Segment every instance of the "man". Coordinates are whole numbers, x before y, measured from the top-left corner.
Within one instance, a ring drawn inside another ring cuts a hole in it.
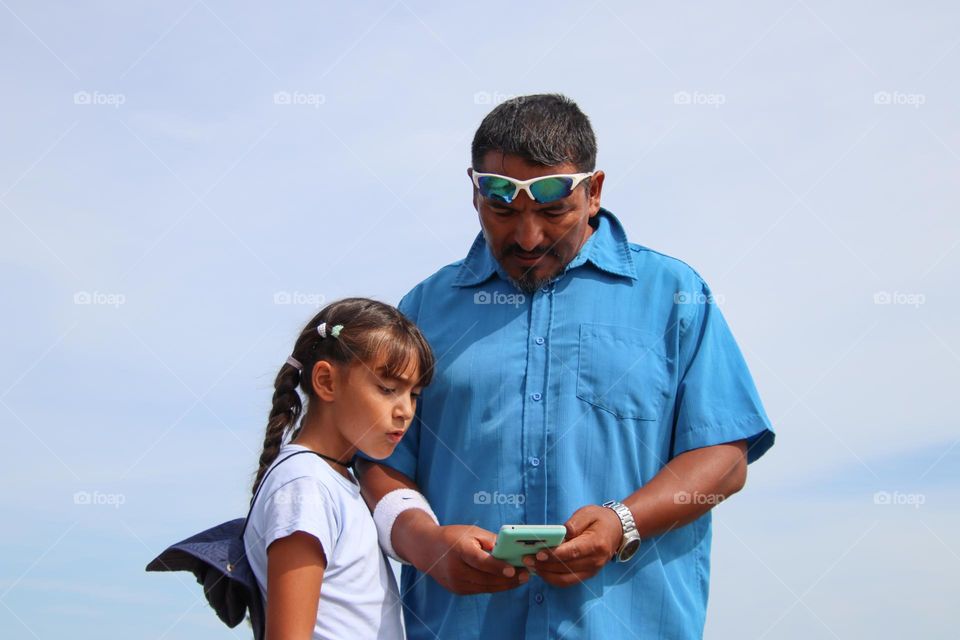
[[[408,637],[420,638],[701,638],[708,592],[712,506],[744,487],[747,465],[773,445],[774,435],[742,356],[705,282],[686,263],[629,242],[618,219],[600,206],[604,174],[595,170],[596,142],[588,119],[572,101],[559,95],[534,95],[503,102],[484,119],[474,137],[469,175],[482,231],[464,260],[445,267],[406,294],[399,307],[420,326],[439,357],[433,383],[423,394],[412,426],[390,459],[360,462],[362,489],[375,514],[383,547],[404,562],[402,588]],[[556,549],[525,558],[529,569],[515,569],[489,555],[501,524],[566,524],[567,539]]]

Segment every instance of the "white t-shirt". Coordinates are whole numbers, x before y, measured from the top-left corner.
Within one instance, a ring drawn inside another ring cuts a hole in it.
[[[301,454],[280,464],[267,478],[253,508],[244,538],[248,559],[265,600],[270,599],[267,581],[267,549],[272,542],[298,531],[314,535],[320,542],[327,558],[313,638],[319,640],[351,638],[356,639],[402,640],[401,608],[395,579],[379,546],[375,523],[360,493],[359,486],[343,477],[321,458],[312,454]],[[288,444],[282,447],[274,465],[296,451],[308,451],[304,446]]]

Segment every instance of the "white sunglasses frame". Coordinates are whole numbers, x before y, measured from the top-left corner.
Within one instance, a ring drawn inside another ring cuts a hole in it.
[[[572,178],[573,180],[570,190],[571,195],[579,185],[583,181],[594,176],[598,171],[594,171],[587,173],[565,174],[554,174],[542,176],[523,181],[499,174],[477,172],[471,169],[471,175],[474,186],[480,191],[479,179],[482,177],[494,177],[507,180],[513,184],[516,189],[510,198],[510,203],[514,201],[521,191],[525,192],[531,201],[541,204],[548,204],[563,199],[561,198],[543,203],[539,202],[532,193],[529,187],[534,183],[544,179],[553,178]]]

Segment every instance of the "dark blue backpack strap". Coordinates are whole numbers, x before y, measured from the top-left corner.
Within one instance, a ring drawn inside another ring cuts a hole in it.
[[[312,454],[321,457],[316,452],[307,450],[308,451],[299,451],[292,454],[275,463],[267,472],[261,480],[255,494],[251,501],[247,516],[246,516],[243,527],[240,534],[240,538],[243,539],[249,520],[251,514],[257,498],[259,495],[268,477],[279,465],[293,457],[303,454]]]

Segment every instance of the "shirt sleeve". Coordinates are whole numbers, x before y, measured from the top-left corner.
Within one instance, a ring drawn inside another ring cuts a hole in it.
[[[315,478],[304,476],[285,483],[268,496],[263,507],[263,538],[261,542],[265,550],[275,541],[300,531],[314,536],[320,543],[329,563],[342,529],[341,517],[327,489]]]
[[[707,285],[699,280],[697,291],[687,293],[685,300],[692,312],[685,328],[681,330],[679,354],[680,358],[680,378],[676,398],[673,456],[693,449],[746,439],[748,448],[748,463],[758,459],[773,445],[775,436],[743,356]]]

